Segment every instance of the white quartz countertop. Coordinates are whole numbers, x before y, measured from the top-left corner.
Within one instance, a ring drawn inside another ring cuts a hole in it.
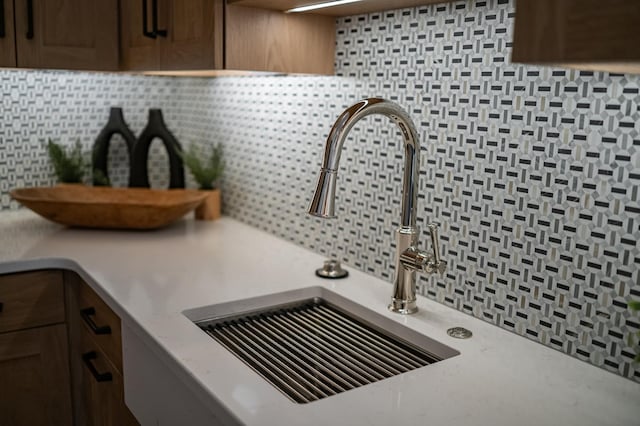
[[[409,317],[387,312],[392,285],[348,267],[350,278],[335,281],[316,278],[314,272],[325,260],[321,256],[229,218],[211,222],[197,222],[187,218],[166,229],[150,232],[137,232],[67,229],[44,221],[28,211],[0,213],[0,274],[42,268],[65,268],[77,271],[143,340],[147,342],[179,378],[206,401],[223,407],[242,423],[256,425],[306,424],[313,425],[560,425],[640,425],[640,385],[432,301],[418,297],[419,312]],[[186,309],[312,286],[324,287],[459,351],[460,355],[438,363],[309,404],[294,404],[183,316]],[[461,341],[447,336],[446,329],[458,325],[473,331],[473,338]]]

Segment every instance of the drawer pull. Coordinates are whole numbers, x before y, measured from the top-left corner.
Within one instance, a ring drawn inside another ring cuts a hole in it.
[[[152,0],[152,18],[153,32],[154,34],[162,37],[166,37],[167,35],[167,30],[164,30],[158,29],[158,0]]]
[[[153,31],[147,31],[147,25],[148,21],[147,14],[147,0],[142,0],[142,17],[143,21],[142,22],[143,36],[155,39],[157,36],[155,32]]]
[[[82,355],[82,359],[85,364],[97,382],[101,382],[112,381],[112,374],[109,372],[99,373],[91,361],[97,358],[97,354],[94,350],[89,352]]]
[[[26,4],[27,12],[27,29],[26,38],[30,40],[34,38],[34,17],[33,0],[27,0]]]
[[[0,302],[0,313],[4,312],[3,311],[3,304],[4,303]]]
[[[96,335],[100,335],[111,334],[111,329],[109,325],[101,326],[96,325],[92,317],[96,314],[95,309],[96,308],[91,307],[80,310],[80,313],[82,318],[89,327]]]
[[[5,27],[4,0],[0,0],[0,38],[4,38],[6,36]]]

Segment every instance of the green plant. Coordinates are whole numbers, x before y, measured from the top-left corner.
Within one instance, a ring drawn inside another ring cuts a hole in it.
[[[93,181],[95,186],[111,186],[111,183],[109,177],[105,175],[102,171],[98,169],[94,169],[93,172]]]
[[[55,174],[59,181],[65,183],[81,183],[84,176],[86,166],[82,154],[81,140],[77,140],[75,145],[71,149],[67,149],[49,139],[46,146],[49,158],[54,168]]]
[[[639,301],[631,300],[633,301],[629,301],[628,305],[630,309],[637,312],[640,311],[640,301]],[[638,352],[635,358],[635,362],[640,362],[640,352]],[[640,338],[640,332],[638,332],[636,336]]]
[[[192,144],[186,152],[182,151],[180,155],[184,163],[190,171],[194,178],[198,184],[200,189],[209,190],[216,188],[216,184],[224,170],[224,164],[222,147],[220,144],[212,145],[210,155],[206,154],[205,149]]]

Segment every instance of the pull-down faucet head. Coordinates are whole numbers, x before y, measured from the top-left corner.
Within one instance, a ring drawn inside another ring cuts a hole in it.
[[[328,170],[322,167],[319,177],[316,190],[309,208],[308,213],[314,216],[324,218],[336,218],[335,211],[335,193],[337,177],[337,170]]]
[[[416,224],[416,208],[419,172],[419,143],[415,126],[406,112],[395,103],[379,98],[369,98],[361,101],[346,109],[338,118],[331,130],[326,143],[323,162],[315,192],[309,210],[310,215],[326,218],[335,218],[335,193],[340,156],[344,142],[351,128],[362,118],[371,114],[380,114],[390,118],[399,126],[404,142],[404,165],[400,228],[396,230],[395,272],[393,294],[389,310],[406,315],[417,311],[416,298],[416,281],[415,272],[419,270],[429,273],[437,272],[444,273],[447,263],[440,259],[436,224],[429,225],[433,245],[431,253],[419,250],[417,246],[419,233]]]
[[[324,218],[335,218],[335,193],[338,168],[343,145],[352,127],[363,117],[373,114],[380,114],[391,118],[400,128],[404,141],[405,162],[402,200],[401,227],[416,226],[416,207],[419,171],[419,144],[416,130],[412,121],[405,111],[395,103],[379,98],[369,98],[361,101],[346,109],[337,119],[330,132],[325,146],[324,157],[316,189],[308,211],[312,215]]]

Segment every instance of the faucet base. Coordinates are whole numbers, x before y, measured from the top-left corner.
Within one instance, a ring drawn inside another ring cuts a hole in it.
[[[404,300],[392,298],[392,302],[388,305],[388,309],[392,312],[398,313],[403,315],[412,314],[418,311],[418,306],[417,308],[416,300]]]

